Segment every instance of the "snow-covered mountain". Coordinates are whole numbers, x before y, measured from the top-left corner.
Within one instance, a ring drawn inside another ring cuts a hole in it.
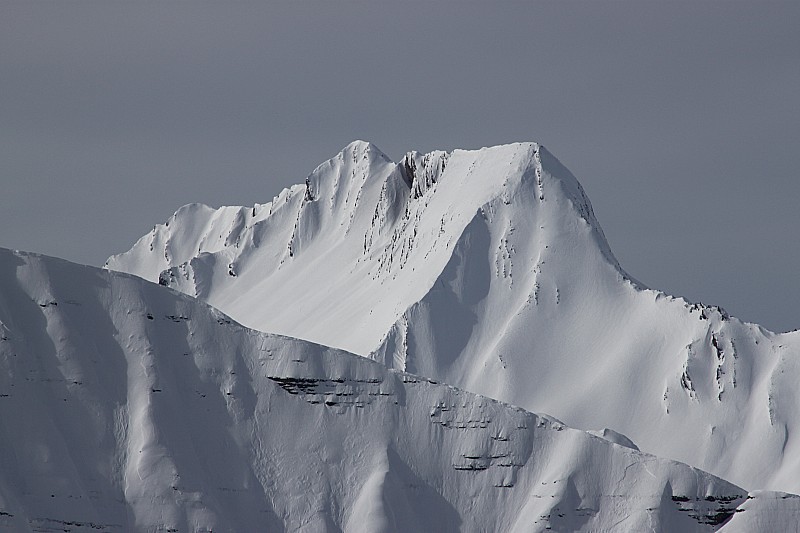
[[[747,494],[745,490],[692,467],[609,442],[624,438],[607,431],[608,440],[569,428],[559,421],[403,372],[342,351],[299,340],[249,330],[199,301],[133,277],[30,254],[0,250],[0,529],[7,531],[367,531],[713,531],[723,524],[721,531],[797,531],[799,497],[777,493]]]
[[[109,258],[107,268],[132,273],[202,298],[248,326],[338,347],[379,360],[392,368],[416,373],[529,409],[551,413],[572,426],[588,430],[606,426],[631,438],[642,450],[686,462],[751,489],[800,491],[800,396],[800,332],[777,334],[730,317],[722,309],[688,302],[642,286],[625,273],[614,259],[580,184],[558,160],[538,144],[525,143],[469,151],[410,153],[397,165],[371,144],[356,141],[318,168],[302,184],[283,191],[270,204],[216,209],[195,204],[181,208],[166,224],[157,226],[128,252]]]

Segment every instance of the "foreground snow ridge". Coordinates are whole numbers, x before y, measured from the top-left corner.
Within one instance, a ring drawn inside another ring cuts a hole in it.
[[[310,340],[370,357],[393,369],[415,373],[529,409],[551,413],[572,426],[587,429],[609,428],[631,439],[644,451],[689,463],[748,488],[800,492],[800,391],[800,333],[774,334],[755,324],[743,323],[719,308],[691,303],[642,286],[625,273],[616,261],[578,181],[553,155],[536,143],[520,143],[471,151],[409,153],[395,164],[372,144],[358,141],[318,167],[302,184],[285,190],[267,204],[216,209],[195,204],[180,208],[171,219],[138,241],[130,251],[108,259],[107,268],[132,273],[205,300],[249,327]]]
[[[0,249],[0,427],[3,432],[0,475],[0,529],[11,531],[517,531],[715,531],[792,531],[800,506],[797,496],[775,493],[748,494],[744,489],[681,463],[661,459],[566,426],[559,421],[385,366],[349,353],[300,340],[250,330],[197,300],[130,276],[72,264],[61,260]]]

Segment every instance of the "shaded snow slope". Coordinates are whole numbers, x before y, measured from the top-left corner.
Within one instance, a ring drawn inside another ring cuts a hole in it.
[[[198,301],[136,278],[35,255],[0,250],[0,508],[0,529],[19,531],[386,531],[712,531],[736,514],[753,515],[747,524],[792,524],[796,502],[768,492],[753,504],[743,489],[681,463],[660,459],[565,426],[556,420],[402,372],[348,353],[299,340],[249,330]]]
[[[356,142],[314,171],[305,184],[286,190],[268,205],[249,208],[184,207],[127,252],[109,259],[107,267],[129,272],[203,298],[249,326],[337,346],[375,359],[395,369],[416,373],[530,409],[549,412],[573,426],[588,429],[606,428],[626,435],[645,451],[686,462],[752,489],[800,490],[800,396],[794,384],[800,374],[800,333],[776,334],[728,316],[722,309],[686,302],[646,288],[629,277],[616,263],[577,179],[542,147],[528,143],[449,153],[409,154],[396,165],[368,143]]]

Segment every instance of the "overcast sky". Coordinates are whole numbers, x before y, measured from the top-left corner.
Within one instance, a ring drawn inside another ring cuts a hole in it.
[[[721,305],[738,317],[781,331],[800,327],[800,173],[800,2],[413,2],[15,2],[0,2],[0,246],[34,251],[95,265],[123,250],[185,203],[200,201],[211,205],[264,203],[355,139],[371,140],[397,161],[407,150],[470,148],[531,139],[545,145],[582,181],[613,249],[626,271],[646,284],[697,301]]]

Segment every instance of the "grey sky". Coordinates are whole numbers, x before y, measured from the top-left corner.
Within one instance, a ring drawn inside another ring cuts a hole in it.
[[[99,266],[109,254],[123,250],[182,204],[199,201],[214,205],[265,202],[354,139],[371,140],[396,160],[407,150],[470,148],[521,140],[541,141],[582,181],[619,261],[635,278],[673,294],[721,305],[737,316],[780,331],[800,327],[799,175],[800,129],[800,2],[594,2],[578,3],[368,2],[216,3],[194,2],[4,2],[0,3],[0,246],[31,250]]]

